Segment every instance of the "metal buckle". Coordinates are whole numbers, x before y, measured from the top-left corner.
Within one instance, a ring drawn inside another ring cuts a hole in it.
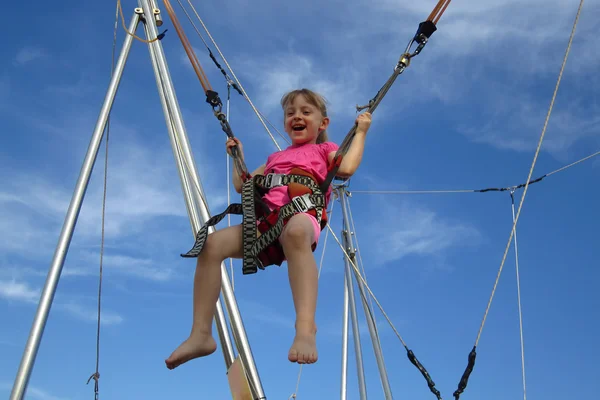
[[[298,211],[303,213],[315,207],[314,203],[309,199],[310,194],[305,194],[301,196],[297,196],[291,199],[294,205]]]
[[[279,174],[270,173],[265,176],[265,187],[270,189],[275,187],[282,186],[283,175]]]

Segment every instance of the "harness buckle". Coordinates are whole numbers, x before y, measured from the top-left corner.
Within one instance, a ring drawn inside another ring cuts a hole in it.
[[[269,189],[280,186],[283,186],[283,175],[279,174],[270,173],[265,176],[265,187]]]
[[[304,213],[311,209],[315,208],[316,207],[314,203],[309,198],[310,194],[306,194],[299,196],[297,196],[291,199],[296,209],[300,212]]]

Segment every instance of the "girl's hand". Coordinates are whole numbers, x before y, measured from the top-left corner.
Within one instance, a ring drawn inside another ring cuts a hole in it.
[[[239,139],[235,138],[234,139],[230,138],[226,141],[226,151],[229,155],[233,157],[231,150],[232,152],[232,147],[237,147],[238,151],[238,155],[243,159],[243,148],[242,144]]]
[[[371,124],[372,118],[371,113],[367,112],[365,112],[357,117],[356,121],[355,121],[357,125],[357,132],[361,133],[366,134]]]

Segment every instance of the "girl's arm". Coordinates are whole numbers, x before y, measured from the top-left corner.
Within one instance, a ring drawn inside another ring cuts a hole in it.
[[[235,168],[233,168],[233,184],[235,189],[237,193],[241,193],[242,187],[242,182],[240,177]],[[253,176],[256,175],[263,175],[264,173],[265,168],[265,164],[263,164],[250,174]]]
[[[367,132],[370,126],[372,117],[370,113],[366,112],[357,117],[356,121],[357,127],[356,132],[349,149],[343,158],[337,173],[336,175],[342,178],[347,178],[353,175],[361,163],[364,150],[364,146]],[[336,152],[331,152],[328,156],[330,164],[334,158]]]
[[[358,168],[362,160],[366,135],[366,132],[360,132],[358,131],[353,139],[350,147],[345,155],[344,155],[336,176],[343,178],[348,178],[354,174]],[[333,161],[336,152],[331,152],[329,155],[329,163]]]

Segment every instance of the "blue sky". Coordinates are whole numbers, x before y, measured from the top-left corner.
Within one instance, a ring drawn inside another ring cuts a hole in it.
[[[397,81],[375,113],[362,164],[349,186],[352,191],[475,189],[516,185],[526,180],[579,2],[486,0],[451,2],[428,46]],[[62,11],[49,2],[9,3],[4,29],[10,36],[0,51],[0,117],[5,129],[0,150],[0,318],[0,394],[9,395],[79,170],[109,82],[115,7],[111,2],[97,8],[66,0]],[[189,333],[194,262],[178,256],[192,245],[189,224],[146,45],[135,41],[112,115],[109,167],[99,393],[109,399],[228,398],[227,380],[221,352],[169,372],[162,362]],[[451,398],[475,340],[512,226],[509,193],[486,193],[406,195],[354,193],[350,203],[369,284],[404,339],[428,369],[445,398]],[[437,2],[421,2],[418,6],[396,0],[306,2],[296,6],[263,0],[194,3],[254,103],[279,128],[283,118],[277,102],[285,91],[306,86],[322,92],[330,101],[330,138],[340,144],[355,119],[354,105],[366,103],[387,79],[411,35]],[[591,397],[598,372],[597,315],[600,299],[595,287],[600,249],[597,245],[600,157],[596,157],[530,186],[517,230],[518,234],[528,396],[547,400]],[[62,400],[93,396],[93,386],[84,384],[95,369],[96,308],[104,150],[100,151],[32,375],[27,399]],[[542,175],[600,150],[599,76],[600,46],[596,35],[600,2],[586,1],[534,176]],[[294,392],[299,369],[285,357],[293,337],[293,308],[285,267],[243,277],[236,261],[235,291],[267,398],[286,399]],[[523,397],[514,254],[511,250],[479,344],[477,364],[462,399],[517,399]],[[225,137],[205,100],[203,92],[169,20],[163,44],[211,211],[220,211],[227,203]],[[319,292],[318,325],[319,363],[303,369],[297,399],[329,399],[339,397],[343,290],[343,260],[339,246],[328,238]],[[397,398],[426,399],[434,398],[378,309],[376,314],[392,391]],[[253,170],[276,148],[247,103],[238,95],[233,95],[230,116],[234,133],[244,142],[248,167]],[[175,1],[175,9],[215,90],[226,98],[225,82]],[[361,316],[363,350],[369,396],[383,398],[366,326]],[[348,399],[358,399],[353,350],[350,348]],[[335,202],[331,227],[340,237],[340,206]],[[126,19],[137,2],[123,0]],[[117,53],[125,35],[119,28]],[[319,262],[324,242],[315,253]]]

